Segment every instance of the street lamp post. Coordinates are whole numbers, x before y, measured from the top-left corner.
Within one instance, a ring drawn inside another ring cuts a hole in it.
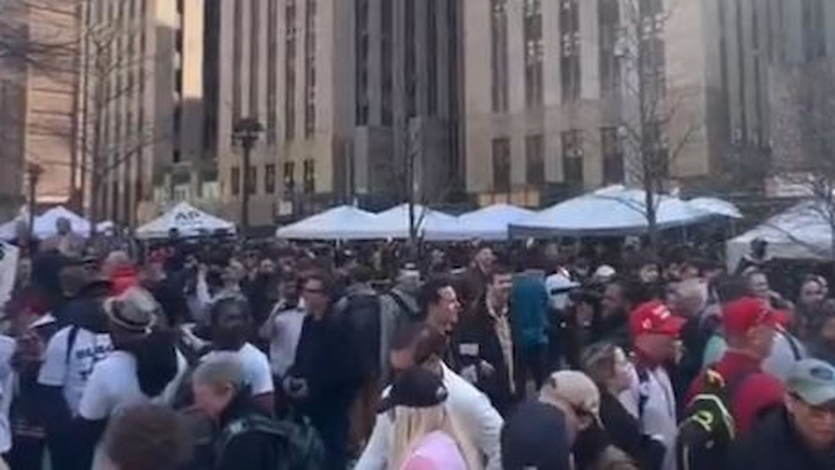
[[[36,163],[30,162],[27,167],[27,172],[29,188],[28,207],[29,216],[28,233],[28,238],[27,242],[30,243],[33,237],[34,231],[35,209],[37,187],[40,177],[43,172],[43,168]]]
[[[250,167],[251,151],[263,130],[263,125],[255,118],[249,117],[238,120],[235,124],[233,130],[233,136],[236,141],[239,142],[243,150],[243,183],[241,203],[241,229],[244,235],[248,232],[249,226],[249,195],[250,185],[255,183],[250,181]]]

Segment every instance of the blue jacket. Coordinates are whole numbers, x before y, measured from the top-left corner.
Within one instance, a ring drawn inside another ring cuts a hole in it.
[[[548,344],[548,337],[547,333],[549,326],[548,312],[549,304],[549,298],[542,275],[536,272],[527,271],[514,278],[510,304],[512,321],[515,333],[515,341],[518,347],[529,348]]]

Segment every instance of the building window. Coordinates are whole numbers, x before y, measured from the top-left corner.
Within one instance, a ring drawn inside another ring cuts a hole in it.
[[[425,51],[425,59],[427,70],[427,116],[433,116],[437,114],[438,88],[438,74],[437,61],[439,57],[437,53],[438,44],[437,9],[437,0],[424,0],[426,3],[426,29],[427,41]]]
[[[826,55],[826,13],[824,10],[824,0],[802,0],[803,40],[804,52],[806,61],[812,61],[818,58]]]
[[[243,13],[242,2],[236,1],[234,4],[234,24],[233,47],[233,68],[232,72],[233,78],[232,89],[232,109],[233,121],[238,121],[241,117],[241,98],[242,86],[241,81],[243,50],[243,35],[244,31],[243,22]]]
[[[267,9],[268,9],[267,30],[267,45],[268,49],[267,54],[267,124],[266,135],[268,144],[274,145],[277,140],[277,94],[278,54],[278,32],[277,27],[278,17],[278,0],[268,0]]]
[[[297,41],[296,16],[296,7],[295,0],[287,0],[285,15],[286,36],[285,39],[286,50],[285,63],[285,120],[284,124],[285,128],[285,139],[289,141],[293,140],[295,135],[296,111],[296,95],[295,91],[296,87],[296,62],[297,54],[296,45]]]
[[[544,136],[541,134],[526,136],[525,146],[526,164],[526,180],[529,185],[539,185],[544,183],[545,179],[544,175],[545,171],[544,160]]]
[[[570,130],[561,133],[563,162],[564,182],[571,184],[582,185],[584,180],[583,163],[584,150],[583,149],[583,135],[581,130]]]
[[[256,194],[257,190],[257,167],[251,165],[248,169],[247,179],[246,184],[247,190],[250,195]]]
[[[305,91],[304,95],[305,105],[305,137],[309,138],[314,135],[316,126],[316,42],[317,0],[306,0],[305,7]]]
[[[306,194],[313,194],[315,191],[315,160],[311,159],[308,159],[303,162],[303,192]]]
[[[355,7],[356,25],[355,39],[356,59],[356,114],[355,118],[357,126],[366,126],[368,123],[370,107],[368,79],[369,77],[369,48],[370,44],[369,19],[369,0],[357,0]]]
[[[528,107],[537,107],[543,105],[543,34],[542,21],[541,0],[525,0],[524,9],[523,29],[525,46],[525,55],[524,59],[525,69],[525,81],[526,103]]]
[[[620,58],[623,53],[622,34],[619,0],[600,0],[598,13],[600,34],[600,83],[602,96],[614,95],[620,91],[621,79]]]
[[[265,194],[275,194],[276,174],[276,169],[274,164],[267,164],[265,167],[265,178],[264,182],[265,186]]]
[[[561,75],[562,101],[566,103],[578,100],[580,96],[581,84],[580,41],[579,6],[578,0],[560,0],[560,10],[559,23],[562,34],[560,38],[561,54]]]
[[[230,180],[231,192],[234,197],[240,194],[241,182],[241,176],[239,167],[232,167],[230,173]]]
[[[284,190],[289,194],[293,192],[295,188],[295,162],[289,161],[284,163],[283,168],[283,182]]]
[[[417,111],[417,65],[415,21],[416,21],[415,4],[416,0],[404,0],[404,21],[405,25],[404,52],[405,71],[404,76],[405,80],[406,100],[406,116],[410,118],[415,116]]]
[[[219,33],[220,29],[220,4],[216,2],[206,2],[205,6],[203,42],[207,45],[204,49],[203,76],[204,104],[203,145],[205,150],[213,149],[217,144],[218,114],[220,107],[219,86],[220,59],[218,54],[220,43]],[[207,157],[213,152],[204,152]]]
[[[507,0],[491,0],[491,72],[492,106],[493,112],[500,113],[508,111],[508,38]]]
[[[643,84],[642,88],[646,107],[653,112],[659,108],[660,102],[666,94],[666,73],[665,42],[663,37],[665,17],[662,0],[641,0],[640,6],[641,30],[639,41],[638,61]]]
[[[511,157],[510,140],[507,138],[497,138],[492,141],[493,184],[494,191],[499,192],[509,192],[511,188]]]
[[[388,126],[393,123],[393,26],[394,18],[393,16],[392,1],[383,1],[381,7],[380,24],[381,36],[380,41],[381,53],[380,72],[382,84],[381,109],[381,119],[383,125]]]
[[[259,115],[259,88],[260,66],[260,46],[261,4],[260,0],[251,0],[250,7],[250,62],[249,109],[248,116],[258,119]]]
[[[620,183],[624,181],[624,166],[622,146],[617,127],[603,127],[601,130],[601,139],[603,171],[603,181],[607,184]]]

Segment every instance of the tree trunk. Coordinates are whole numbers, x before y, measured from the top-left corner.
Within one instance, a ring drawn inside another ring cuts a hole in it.
[[[659,236],[657,224],[656,197],[652,184],[645,185],[645,197],[646,215],[648,226],[649,250],[652,256],[657,257],[659,252]]]

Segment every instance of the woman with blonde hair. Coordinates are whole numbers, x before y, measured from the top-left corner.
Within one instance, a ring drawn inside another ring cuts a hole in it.
[[[388,470],[479,470],[483,468],[478,452],[447,409],[445,403],[448,394],[440,378],[428,370],[418,367],[414,367],[401,373],[395,381],[388,396],[383,399],[381,410],[392,414],[393,430],[393,438],[392,454],[389,459]]]

